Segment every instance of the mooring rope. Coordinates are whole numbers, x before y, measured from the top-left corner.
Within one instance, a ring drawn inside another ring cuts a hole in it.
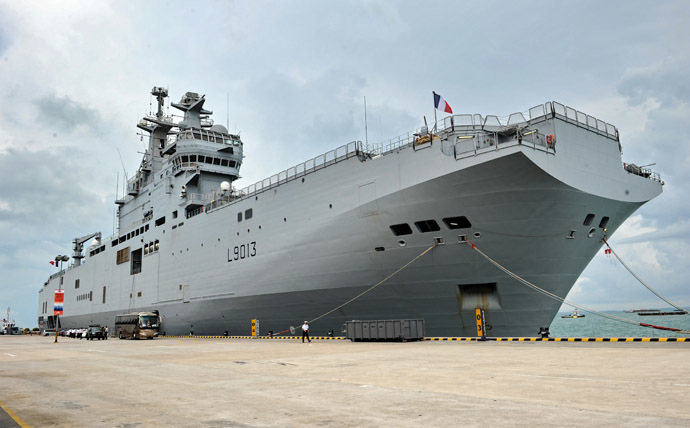
[[[366,290],[342,304],[341,304],[329,311],[313,319],[308,322],[310,324],[340,309],[356,300],[378,287],[403,270],[437,246],[439,244],[435,243],[429,247],[422,252],[397,270]],[[274,334],[274,336],[279,335],[285,333],[289,331],[293,334],[295,328],[292,326],[288,329]]]
[[[340,309],[350,303],[356,300],[378,287],[403,270],[437,246],[437,243],[435,243],[429,247],[410,261],[382,280],[356,296],[346,302],[323,314],[309,321],[310,324]]]
[[[473,243],[467,240],[465,240],[470,246],[487,260],[502,271],[517,280],[538,292],[556,300],[578,309],[610,319],[629,324],[639,326],[672,331],[684,334],[690,334],[690,330],[685,330],[668,327],[658,326],[644,323],[640,323],[613,315],[604,313],[569,301],[541,288],[534,284],[522,278],[509,270],[494,260],[483,252]]]
[[[606,245],[611,252],[616,258],[626,269],[632,275],[643,285],[649,290],[662,300],[671,306],[684,313],[689,314],[686,310],[670,301],[665,298],[650,286],[637,275],[629,268],[612,248],[605,237],[603,237],[602,240]]]

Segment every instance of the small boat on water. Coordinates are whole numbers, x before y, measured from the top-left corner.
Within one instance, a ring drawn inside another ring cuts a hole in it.
[[[570,314],[561,316],[561,318],[581,318],[585,317],[585,314],[581,314],[577,309],[574,309]]]

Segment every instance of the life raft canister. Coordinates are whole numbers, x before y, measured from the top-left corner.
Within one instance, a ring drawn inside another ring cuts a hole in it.
[[[548,145],[553,145],[555,142],[555,138],[553,134],[550,134],[546,136],[546,141]]]

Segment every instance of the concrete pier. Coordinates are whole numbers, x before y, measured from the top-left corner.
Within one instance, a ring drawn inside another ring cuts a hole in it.
[[[91,341],[63,338],[55,345],[53,337],[25,336],[0,336],[0,402],[28,427],[400,427],[507,426],[581,427],[604,426],[690,426],[690,343],[608,342],[461,342],[355,343],[340,340],[318,341],[218,339],[161,338],[151,341]]]

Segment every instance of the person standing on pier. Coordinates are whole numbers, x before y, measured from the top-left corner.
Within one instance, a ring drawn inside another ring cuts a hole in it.
[[[309,335],[309,326],[307,321],[304,321],[304,323],[302,327],[303,332],[302,337],[302,342],[304,343],[305,336],[307,338],[308,342],[311,342]]]

